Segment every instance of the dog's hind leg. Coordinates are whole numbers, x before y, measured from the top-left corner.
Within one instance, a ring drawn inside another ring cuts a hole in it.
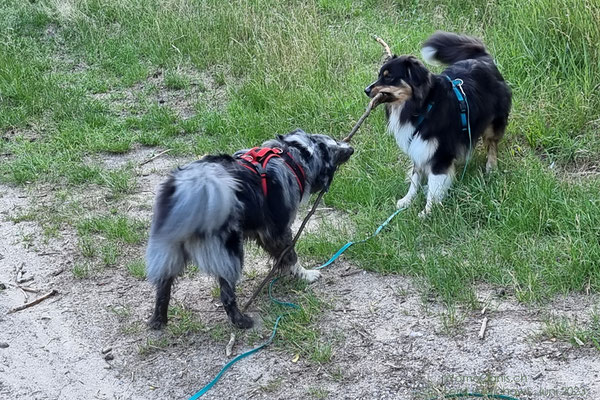
[[[483,136],[483,140],[487,150],[486,173],[489,173],[497,168],[497,162],[498,144],[500,140],[504,135],[507,123],[507,118],[502,117],[495,120],[485,129]]]
[[[421,172],[414,165],[409,173],[410,185],[409,189],[406,195],[402,198],[397,201],[396,205],[397,209],[400,209],[408,207],[415,197],[418,191],[420,185],[421,179]]]
[[[230,283],[225,279],[219,276],[220,292],[220,298],[226,312],[233,324],[239,328],[244,329],[250,329],[253,325],[253,320],[248,315],[242,314],[237,305],[235,291],[235,285]]]
[[[171,290],[174,278],[170,277],[171,278],[162,279],[157,283],[156,300],[154,312],[151,318],[148,322],[148,325],[153,329],[161,329],[167,322],[168,305],[169,305],[171,294]]]

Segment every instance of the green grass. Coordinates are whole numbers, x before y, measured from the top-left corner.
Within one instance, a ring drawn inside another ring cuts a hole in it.
[[[589,346],[595,347],[600,352],[600,315],[596,309],[590,315],[590,320],[586,323],[580,323],[572,321],[565,317],[552,316],[546,319],[541,335],[546,338],[551,339],[558,339],[566,342],[570,342],[574,347]]]
[[[479,0],[435,2],[351,1],[315,0],[293,3],[271,0],[219,2],[138,0],[118,1],[87,0],[58,2],[43,0],[35,2],[6,1],[1,8],[0,79],[0,181],[13,184],[49,183],[66,187],[96,185],[108,188],[110,205],[138,189],[134,164],[115,170],[95,160],[107,154],[126,154],[137,145],[156,146],[193,159],[199,153],[236,151],[297,127],[342,138],[362,112],[367,100],[361,90],[376,77],[382,49],[369,38],[373,32],[388,40],[394,52],[418,54],[419,46],[436,28],[471,33],[483,38],[514,92],[514,105],[505,141],[501,145],[499,173],[483,176],[481,151],[469,165],[465,179],[455,185],[446,202],[424,221],[417,219],[420,203],[398,216],[380,237],[348,250],[347,257],[364,268],[381,273],[399,273],[417,277],[425,290],[444,302],[475,304],[474,284],[484,282],[503,287],[523,302],[541,302],[556,294],[600,289],[599,176],[577,181],[567,172],[598,165],[600,154],[600,23],[600,4],[594,0],[485,1]],[[354,139],[355,155],[339,172],[325,203],[345,212],[359,239],[374,230],[393,210],[395,202],[408,188],[404,181],[405,159],[398,163],[399,149],[385,131],[383,112],[377,110]],[[103,236],[114,243],[139,244],[145,239],[143,223],[116,216],[99,215],[76,223],[87,254],[114,264],[113,249],[85,242],[85,237]],[[300,256],[321,263],[350,238],[346,230],[333,229],[305,236],[299,244]],[[182,118],[180,102],[157,102],[160,93],[181,97],[193,114]],[[61,226],[59,222],[48,225],[55,231]],[[202,89],[189,94],[194,84]]]
[[[90,234],[100,234],[105,238],[114,240],[122,243],[133,244],[141,243],[145,236],[146,225],[143,221],[132,219],[122,215],[107,215],[88,218],[80,222],[77,227],[79,235],[84,236]]]
[[[130,262],[126,264],[126,268],[129,273],[134,277],[138,279],[142,280],[146,278],[146,265],[144,260],[139,259]]]
[[[326,303],[321,300],[308,288],[306,283],[295,280],[280,280],[274,287],[274,296],[282,301],[290,301],[299,306],[299,308],[292,308],[275,304],[266,299],[267,304],[261,304],[266,326],[273,326],[278,316],[283,315],[278,327],[277,335],[274,342],[280,349],[297,354],[303,359],[319,364],[328,364],[332,358],[332,344],[322,334],[318,325],[320,315],[327,307]],[[287,298],[291,294],[293,298]]]

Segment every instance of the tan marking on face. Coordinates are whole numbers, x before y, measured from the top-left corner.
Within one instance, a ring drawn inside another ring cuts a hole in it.
[[[412,90],[410,86],[402,81],[401,86],[382,85],[373,87],[371,93],[372,93],[371,97],[373,97],[379,93],[384,93],[386,97],[383,102],[390,103],[403,103],[412,97]]]
[[[384,70],[383,75],[385,77],[389,75],[389,71],[388,70]]]

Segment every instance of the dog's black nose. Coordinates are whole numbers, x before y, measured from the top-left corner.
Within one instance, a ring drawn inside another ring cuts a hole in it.
[[[365,94],[370,97],[371,91],[371,85],[367,86],[364,90]]]

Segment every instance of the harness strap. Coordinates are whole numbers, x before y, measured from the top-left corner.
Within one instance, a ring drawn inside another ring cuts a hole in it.
[[[424,113],[420,115],[419,116],[417,120],[416,128],[415,132],[419,130],[418,129],[423,122],[428,113],[430,112],[433,107],[434,103],[435,102],[432,102],[428,104],[426,109]]]
[[[456,96],[459,103],[461,122],[463,131],[467,131],[468,127],[468,114],[467,116],[468,109],[466,101],[466,97],[462,88],[463,83],[464,83],[462,79],[456,79],[452,80],[448,75],[444,75],[452,85],[452,88]]]
[[[283,159],[284,163],[290,170],[296,179],[302,196],[304,192],[304,186],[303,182],[306,182],[306,177],[303,169],[293,158],[289,152],[284,152],[281,148],[275,147],[271,148],[267,147],[262,148],[258,147],[254,147],[239,157],[238,164],[259,175],[261,179],[261,185],[264,195],[267,196],[267,178],[266,169],[268,162],[272,159],[277,157]]]

